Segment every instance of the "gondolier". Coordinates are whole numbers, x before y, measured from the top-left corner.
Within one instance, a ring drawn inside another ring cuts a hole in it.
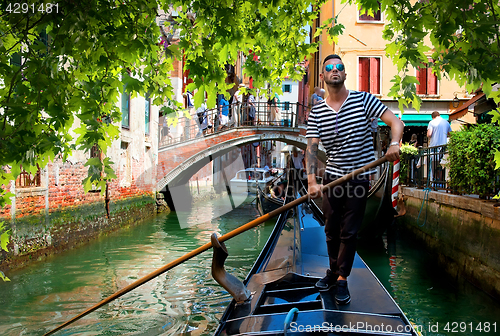
[[[341,58],[337,55],[330,55],[325,58],[320,79],[325,82],[328,93],[327,98],[312,108],[308,121],[307,131],[308,145],[306,155],[306,162],[310,195],[317,196],[321,190],[321,186],[316,183],[318,150],[319,140],[323,143],[328,156],[326,169],[323,177],[324,185],[365,165],[375,159],[370,125],[372,118],[381,118],[391,129],[392,141],[385,156],[388,160],[393,161],[399,158],[399,142],[403,133],[403,124],[386,106],[370,93],[348,90],[345,86],[346,72]],[[369,185],[369,175],[375,173],[375,170],[369,170],[350,181],[344,183],[323,194],[323,210],[325,218],[325,229],[330,268],[325,277],[316,283],[316,287],[324,291],[336,286],[335,301],[339,304],[346,304],[350,302],[350,296],[347,284],[347,278],[350,274],[355,255],[357,234],[363,219]]]

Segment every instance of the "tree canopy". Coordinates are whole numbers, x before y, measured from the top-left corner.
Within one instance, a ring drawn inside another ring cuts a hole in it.
[[[235,64],[238,50],[248,55],[251,50],[256,57],[247,58],[246,69],[257,85],[287,76],[298,80],[302,72],[297,66],[307,55],[314,51],[314,45],[305,44],[306,24],[314,19],[315,13],[307,10],[313,1],[236,1],[232,2],[212,1],[150,1],[142,0],[120,1],[94,0],[83,2],[67,0],[59,2],[49,11],[39,2],[33,2],[33,6],[17,8],[10,3],[2,4],[4,10],[0,18],[1,50],[0,63],[0,101],[3,108],[0,115],[1,133],[0,167],[11,167],[10,171],[2,170],[0,183],[5,185],[19,174],[21,168],[34,172],[37,166],[42,167],[57,155],[67,156],[75,149],[90,150],[96,143],[103,152],[118,134],[121,115],[117,105],[120,92],[124,89],[134,95],[148,93],[159,106],[172,98],[172,87],[169,77],[174,57],[181,57],[181,49],[194,83],[189,88],[198,90],[194,101],[199,106],[206,91],[213,106],[217,91],[225,92],[229,85],[225,83],[225,64]],[[159,8],[167,12],[172,8],[178,9],[174,29],[180,29],[180,43],[164,47],[159,45],[160,30],[156,22]],[[92,160],[88,162],[90,177],[86,182],[87,189],[91,182],[102,186],[106,179],[114,178],[109,161]],[[75,117],[79,118],[78,139],[72,139],[67,132],[74,125]]]
[[[0,30],[0,206],[4,206],[12,195],[8,191],[9,183],[17,177],[22,169],[34,173],[59,155],[64,159],[76,149],[89,151],[96,144],[103,153],[119,134],[121,115],[117,105],[121,92],[153,96],[153,104],[174,106],[172,85],[169,77],[174,58],[185,57],[185,64],[194,82],[189,88],[196,89],[195,104],[199,106],[206,91],[209,104],[214,105],[217,92],[225,93],[230,84],[225,83],[225,66],[236,62],[237,52],[255,55],[246,59],[245,70],[257,86],[269,81],[277,89],[279,79],[287,76],[298,80],[304,71],[296,66],[317,48],[316,44],[306,44],[305,38],[309,33],[305,26],[316,18],[316,13],[307,9],[312,5],[320,6],[324,0],[236,0],[232,2],[200,0],[191,1],[181,0],[91,0],[83,2],[74,0],[62,0],[50,6],[41,0],[22,5],[1,0]],[[91,158],[86,164],[89,168],[89,176],[83,181],[86,191],[93,184],[104,188],[106,181],[115,177],[110,159]],[[169,14],[172,8],[178,15],[173,18],[173,25],[164,28],[180,30],[180,42],[164,46],[159,43],[161,34],[157,19],[160,9]],[[80,121],[76,132],[79,138],[73,139],[68,131],[75,125],[76,118]],[[1,248],[6,249],[6,232],[3,231]]]
[[[117,106],[119,95],[124,89],[133,95],[148,93],[158,106],[172,100],[173,92],[169,76],[175,57],[185,57],[185,68],[193,81],[188,88],[196,91],[194,105],[200,105],[206,91],[209,105],[214,105],[217,92],[225,93],[231,84],[225,83],[225,65],[235,63],[238,51],[249,56],[244,65],[245,72],[253,78],[257,87],[270,82],[273,90],[280,90],[280,78],[300,79],[304,71],[298,65],[319,47],[314,43],[306,44],[307,25],[312,25],[324,0],[104,0],[59,0],[49,7],[45,1],[35,0],[24,6],[1,0],[0,28],[0,206],[4,206],[11,195],[7,191],[9,183],[24,169],[33,172],[58,156],[65,158],[75,149],[88,150],[97,144],[104,153],[119,133],[121,114]],[[427,62],[426,53],[432,52],[433,67],[438,76],[445,76],[467,86],[470,93],[481,87],[488,96],[500,103],[500,93],[492,90],[492,85],[500,80],[500,69],[497,65],[500,51],[498,3],[491,0],[436,1],[382,0],[381,5],[386,17],[384,36],[387,40],[386,52],[398,67],[400,74],[394,78],[390,95],[399,100],[401,109],[411,103],[418,108],[420,100],[415,93],[416,78],[407,74],[409,66],[419,66]],[[167,12],[172,8],[178,13],[171,28],[180,30],[180,42],[165,47],[159,44],[161,33],[156,21],[160,9]],[[107,180],[115,177],[109,159],[87,161],[89,176],[84,182],[87,190],[92,183],[103,187]],[[343,27],[337,17],[323,25],[323,33],[334,35],[341,33]],[[378,0],[345,0],[370,12],[379,8]],[[72,139],[68,132],[78,117],[77,139]],[[500,152],[496,152],[497,169],[500,165]],[[424,44],[424,38],[429,38],[431,45]],[[493,120],[500,120],[497,110]],[[5,241],[2,234],[2,249]]]

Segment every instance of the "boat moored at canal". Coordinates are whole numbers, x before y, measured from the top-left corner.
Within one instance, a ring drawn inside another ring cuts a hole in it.
[[[265,189],[268,184],[273,180],[273,177],[268,169],[262,168],[247,168],[237,172],[234,178],[231,179],[229,183],[232,193],[256,193],[257,189],[257,183],[261,189]]]

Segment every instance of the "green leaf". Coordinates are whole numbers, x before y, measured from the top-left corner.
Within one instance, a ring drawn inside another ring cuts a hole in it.
[[[495,169],[496,170],[500,169],[500,150],[496,149],[498,150],[495,151],[494,158],[496,164]]]
[[[203,104],[205,95],[205,88],[202,84],[202,86],[200,86],[198,90],[194,95],[194,104],[195,108],[197,108],[201,106]]]
[[[492,116],[492,123],[496,123],[500,125],[500,110],[498,109],[496,109],[491,111],[487,113]]]
[[[16,162],[15,161],[12,165],[11,169],[11,173],[13,177],[13,179],[16,179],[19,175],[21,172],[21,170],[20,163]]]
[[[12,281],[7,277],[6,277],[4,273],[1,271],[0,272],[0,278],[5,282]]]
[[[4,250],[4,251],[8,252],[7,246],[9,242],[10,232],[10,230],[6,230],[8,231],[2,233],[0,236],[0,250]],[[3,222],[0,226],[0,233],[3,229]]]

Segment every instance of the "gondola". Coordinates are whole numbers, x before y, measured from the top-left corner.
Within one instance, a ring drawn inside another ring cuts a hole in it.
[[[257,189],[257,196],[256,200],[257,204],[257,208],[260,214],[263,215],[267,213],[277,209],[281,206],[283,205],[284,201],[283,199],[279,199],[267,194],[259,187]]]
[[[323,216],[313,201],[300,205],[280,215],[266,244],[245,280],[241,283],[248,296],[235,296],[221,318],[220,323],[214,335],[304,335],[313,333],[315,335],[399,335],[416,336],[417,333],[410,322],[383,286],[360,257],[356,255],[349,283],[352,299],[349,304],[340,306],[334,302],[334,290],[319,292],[314,285],[324,274],[329,266],[326,247],[325,241]]]
[[[364,219],[361,227],[359,231],[359,239],[372,239],[381,236],[392,222],[396,213],[392,206],[391,193],[392,195],[392,166],[386,163],[382,168],[380,176],[376,182],[371,187],[368,194],[367,203]],[[272,197],[264,192],[261,188],[257,188],[257,208],[261,215],[272,211],[283,205],[283,200]],[[302,184],[307,181],[298,179],[300,187],[307,189],[307,185]]]

